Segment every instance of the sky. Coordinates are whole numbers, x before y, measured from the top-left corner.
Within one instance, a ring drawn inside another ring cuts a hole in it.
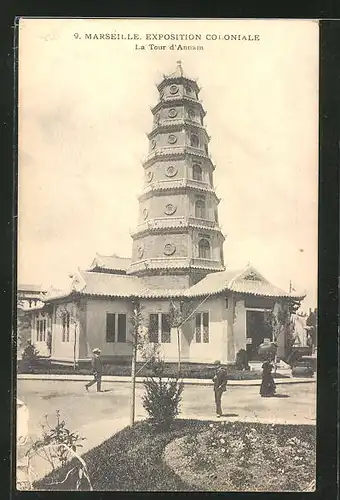
[[[317,291],[318,139],[318,24],[314,21],[272,20],[217,20],[21,19],[19,27],[19,72],[18,259],[18,282],[60,288],[67,286],[70,272],[88,268],[96,254],[130,256],[132,247],[131,232],[137,224],[138,198],[143,186],[143,163],[148,151],[147,133],[153,128],[150,108],[158,101],[157,85],[165,74],[175,71],[177,60],[181,59],[184,73],[197,80],[201,88],[200,97],[207,112],[205,125],[211,138],[209,150],[215,165],[214,180],[217,194],[220,198],[219,220],[226,238],[224,246],[225,263],[228,269],[239,269],[250,263],[272,283],[288,291],[290,280],[297,291],[307,293],[303,308],[316,307]],[[144,41],[147,33],[201,34],[201,42]],[[141,40],[85,39],[85,33],[137,34]],[[259,40],[206,40],[206,34],[227,34],[258,35]],[[169,50],[172,43],[203,46],[203,50]],[[150,50],[149,43],[165,46],[166,50]],[[136,44],[145,46],[146,50],[136,50]]]

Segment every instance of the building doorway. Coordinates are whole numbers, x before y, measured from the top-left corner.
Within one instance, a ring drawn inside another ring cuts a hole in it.
[[[272,340],[272,332],[270,326],[266,323],[265,318],[265,310],[246,310],[246,348],[249,361],[260,360],[261,358],[258,353],[259,345],[263,342],[265,338]]]

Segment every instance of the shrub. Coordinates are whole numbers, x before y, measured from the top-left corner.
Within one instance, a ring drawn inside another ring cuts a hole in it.
[[[143,384],[146,392],[142,399],[143,406],[148,413],[150,423],[156,428],[160,430],[168,430],[172,425],[176,417],[179,413],[179,407],[184,386],[183,382],[176,379],[178,378],[163,380],[162,376],[164,372],[164,364],[161,360],[153,363],[153,372],[157,379],[153,376],[149,377]]]
[[[28,341],[26,346],[23,351],[22,356],[22,364],[21,369],[23,369],[23,371],[27,371],[29,372],[36,366],[39,355],[39,351],[36,349],[35,345],[30,342],[32,341]]]
[[[42,437],[34,442],[29,452],[39,452],[40,449],[49,445],[64,445],[75,452],[78,447],[82,447],[81,441],[87,438],[82,437],[76,432],[71,432],[66,426],[65,420],[60,420],[60,411],[56,410],[56,423],[54,427],[50,425],[47,414],[45,417],[46,424],[42,426]],[[67,449],[61,446],[57,453],[57,457],[61,465],[65,465],[67,458]]]

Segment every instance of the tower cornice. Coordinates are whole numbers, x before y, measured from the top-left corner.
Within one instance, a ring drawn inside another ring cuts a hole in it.
[[[220,263],[222,262],[208,259],[192,258],[182,258],[170,260],[163,258],[161,259],[151,258],[134,262],[128,270],[127,274],[147,275],[154,274],[159,275],[160,271],[164,271],[166,275],[173,273],[177,275],[181,272],[185,274],[191,270],[197,270],[209,272],[217,272],[225,270],[225,266]]]
[[[172,122],[160,124],[154,128],[151,132],[147,134],[147,138],[151,139],[159,133],[170,131],[183,131],[183,127],[186,130],[195,129],[204,132],[208,143],[211,139],[206,130],[204,126],[198,123],[191,120],[184,119],[182,120],[173,120]]]
[[[186,233],[189,229],[195,229],[199,231],[218,233],[224,242],[225,238],[219,225],[215,221],[200,219],[193,217],[173,217],[166,219],[162,217],[148,220],[143,222],[137,226],[136,230],[130,233],[132,239],[137,239],[147,234],[167,233],[178,234]]]
[[[195,91],[198,93],[200,92],[200,88],[198,85],[196,80],[194,79],[189,78],[183,75],[168,75],[170,76],[163,75],[163,80],[159,83],[156,86],[159,91],[160,91],[166,86],[169,84],[189,84],[193,86]]]
[[[186,159],[187,155],[207,160],[210,164],[213,170],[215,170],[215,166],[212,162],[210,155],[208,156],[202,151],[196,148],[189,146],[184,146],[176,151],[172,150],[162,151],[161,150],[150,153],[144,162],[142,163],[144,168],[148,168],[159,160],[177,160]]]
[[[163,181],[158,181],[151,183],[144,188],[144,192],[138,196],[138,201],[143,201],[156,195],[165,193],[170,194],[175,194],[184,193],[188,191],[195,191],[199,193],[207,193],[211,195],[215,198],[217,204],[219,204],[220,200],[215,191],[212,187],[207,184],[204,184],[199,181],[197,181],[190,179],[177,179],[179,180]]]
[[[174,97],[169,97],[165,99],[165,98],[161,100],[155,105],[150,108],[153,115],[157,113],[160,109],[164,108],[173,107],[175,103],[176,104],[180,104],[184,105],[185,104],[196,105],[200,108],[203,118],[207,114],[205,110],[202,105],[201,101],[194,98],[192,98],[188,96],[172,96]]]

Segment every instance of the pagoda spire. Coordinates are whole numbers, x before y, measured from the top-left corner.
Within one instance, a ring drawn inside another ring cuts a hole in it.
[[[177,68],[180,75],[181,76],[183,76],[183,73],[182,62],[183,61],[179,60],[177,62]]]

